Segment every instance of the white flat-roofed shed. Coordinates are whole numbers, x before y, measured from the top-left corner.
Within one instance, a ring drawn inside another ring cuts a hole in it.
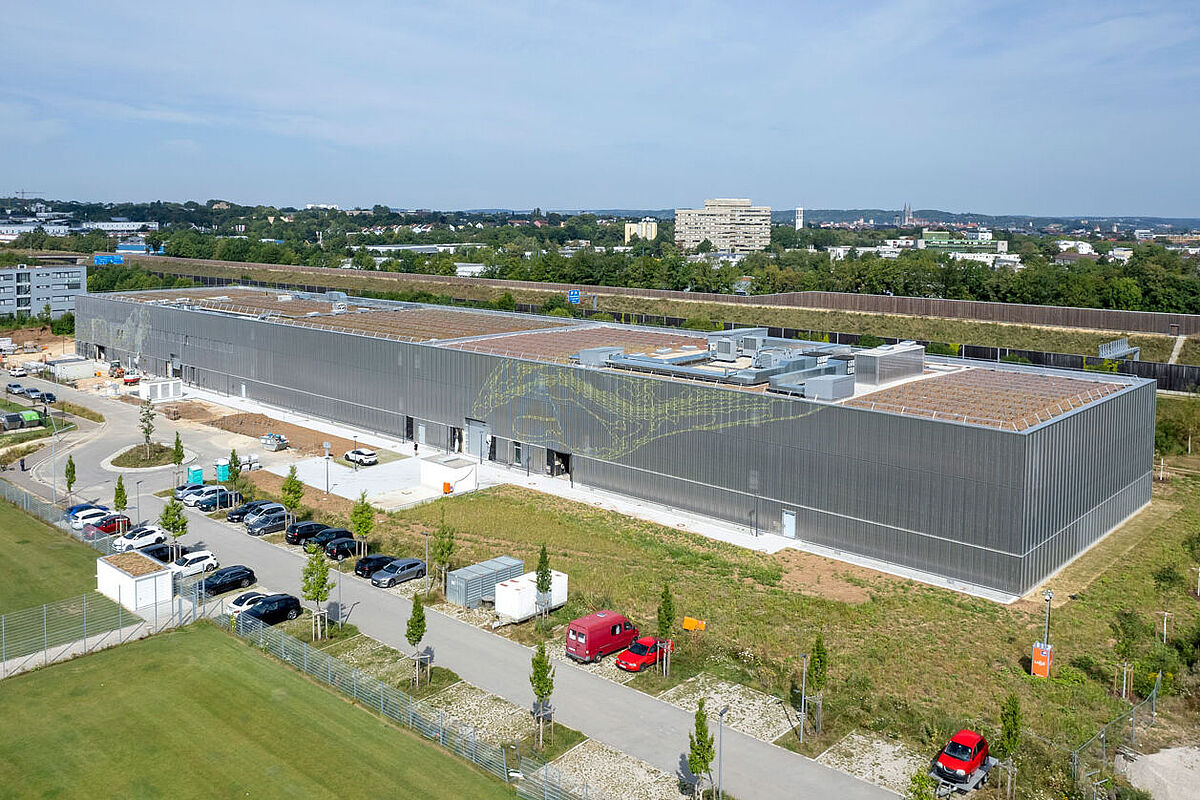
[[[97,560],[97,591],[133,611],[154,606],[160,603],[170,601],[172,597],[172,573],[165,565],[141,553],[135,552],[125,552],[102,557]]]

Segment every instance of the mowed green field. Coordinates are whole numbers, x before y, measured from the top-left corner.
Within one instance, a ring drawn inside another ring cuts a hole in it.
[[[99,554],[93,549],[5,502],[0,501],[0,613],[5,613],[94,591],[96,587],[96,560]]]
[[[0,682],[0,718],[9,722],[0,741],[0,798],[272,798],[510,798],[516,795],[505,785],[411,733],[388,725],[209,624],[200,624],[111,649]]]

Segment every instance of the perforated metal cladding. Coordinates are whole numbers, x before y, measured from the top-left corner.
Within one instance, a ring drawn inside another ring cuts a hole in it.
[[[398,437],[405,434],[406,416],[421,421],[430,445],[446,446],[450,426],[463,427],[467,418],[487,421],[502,458],[520,440],[536,471],[544,465],[544,446],[571,454],[575,482],[616,491],[743,524],[778,533],[783,510],[795,511],[797,538],[1014,594],[1030,588],[1150,500],[1155,390],[1150,382],[1132,386],[1021,433],[593,369],[521,361],[494,355],[202,313],[133,305],[115,298],[92,296],[79,299],[77,348],[84,354],[103,344],[111,358],[142,355],[146,370],[162,373],[173,353],[183,367],[185,379],[211,390],[248,397]]]

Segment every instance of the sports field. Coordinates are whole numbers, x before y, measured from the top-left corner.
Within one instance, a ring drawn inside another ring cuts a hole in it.
[[[10,722],[0,740],[0,798],[340,798],[510,798],[516,795],[506,786],[409,732],[388,725],[209,624],[199,624],[0,682],[0,719]]]
[[[0,501],[0,614],[82,594],[96,589],[96,560],[99,554],[91,548],[5,502]]]

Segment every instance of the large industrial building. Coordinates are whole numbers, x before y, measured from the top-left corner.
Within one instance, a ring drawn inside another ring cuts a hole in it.
[[[1013,597],[1031,589],[1147,504],[1151,498],[1155,383],[1123,375],[1058,371],[927,356],[920,345],[903,344],[866,350],[776,338],[765,327],[706,334],[494,312],[228,287],[81,296],[77,302],[76,349],[88,357],[121,360],[154,374],[178,376],[187,384],[551,474],[795,539],[803,546],[993,596]]]
[[[766,206],[753,206],[750,199],[706,199],[703,209],[677,209],[675,213],[675,242],[681,248],[694,249],[707,240],[716,252],[736,254],[760,251],[770,246],[771,208]]]

